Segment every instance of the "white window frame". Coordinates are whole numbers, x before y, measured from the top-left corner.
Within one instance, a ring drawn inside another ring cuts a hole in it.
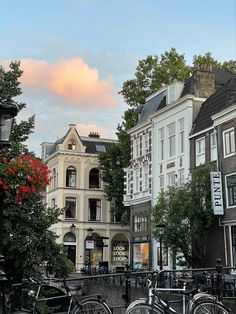
[[[137,169],[134,169],[134,191],[135,193],[139,192],[139,177],[140,171],[139,173],[139,168],[135,168]]]
[[[164,151],[165,147],[164,143],[165,145],[165,132],[164,127],[163,127],[159,129],[159,137],[160,149],[159,158],[160,156],[160,161],[163,161],[165,157],[165,153]]]
[[[179,120],[179,154],[183,154],[185,149],[184,134],[184,118],[183,118]]]
[[[195,143],[196,152],[195,154],[195,158],[196,166],[201,166],[199,165],[205,164],[205,137],[200,137],[202,138],[197,139]],[[204,145],[201,144],[202,143],[204,143]],[[198,145],[200,144],[200,146]],[[200,148],[200,151],[199,149]]]
[[[176,154],[176,126],[174,121],[173,123],[169,124],[168,127],[168,152],[169,158],[171,158],[175,156]]]
[[[168,186],[174,186],[176,182],[176,178],[175,171],[171,172],[167,174]]]
[[[144,183],[143,188],[145,191],[148,190],[149,186],[149,166],[147,163],[143,168],[143,173]]]
[[[149,149],[149,133],[147,133],[149,132],[145,133],[144,138],[144,147],[145,153],[148,153]]]
[[[139,157],[140,147],[140,140],[139,136],[138,136],[135,141],[135,156],[138,157]]]
[[[222,132],[223,138],[223,146],[224,158],[226,158],[235,155],[235,131],[233,127],[231,128],[226,130]],[[227,135],[229,135],[229,137],[227,140]],[[227,152],[228,150],[229,148],[229,152]]]
[[[225,184],[226,196],[226,200],[227,208],[232,208],[236,207],[236,204],[230,205],[229,204],[229,195],[228,191],[227,178],[231,176],[236,176],[236,172],[232,173],[231,173],[227,175],[225,175]]]
[[[213,161],[217,160],[217,136],[216,132],[212,132],[210,135],[210,160]]]

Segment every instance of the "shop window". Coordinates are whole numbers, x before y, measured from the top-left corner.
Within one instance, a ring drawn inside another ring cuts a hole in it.
[[[67,168],[66,173],[66,187],[76,187],[76,169],[73,167],[71,166]]]
[[[133,268],[136,269],[147,269],[149,266],[149,243],[137,243],[133,245]]]
[[[71,219],[76,218],[76,198],[72,197],[66,197],[65,200],[65,208],[66,206],[65,214],[65,218],[67,219]]]
[[[90,170],[89,175],[89,188],[98,188],[96,189],[100,188],[100,183],[99,170],[95,168],[94,168]]]
[[[112,265],[114,266],[123,265],[127,265],[128,263],[129,249],[128,242],[126,241],[119,240],[115,240],[113,241],[112,242]]]
[[[89,221],[100,221],[101,217],[101,200],[97,199],[89,199],[89,218],[88,216]]]

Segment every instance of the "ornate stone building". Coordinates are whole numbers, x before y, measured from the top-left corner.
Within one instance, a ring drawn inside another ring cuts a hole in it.
[[[100,178],[99,165],[97,155],[104,152],[115,141],[108,139],[101,139],[97,133],[90,133],[88,137],[83,137],[79,135],[76,129],[76,125],[71,124],[66,135],[54,143],[45,142],[41,144],[42,150],[42,157],[46,165],[50,168],[52,177],[51,183],[46,192],[46,201],[49,207],[53,207],[66,208],[59,223],[52,227],[58,236],[58,241],[63,244],[67,251],[68,256],[78,271],[90,259],[92,265],[96,265],[100,262],[104,261],[108,262],[109,267],[122,267],[129,262],[129,226],[122,226],[120,222],[111,214],[110,207],[110,202],[106,200],[103,190],[103,183]],[[89,249],[85,245],[88,238],[88,229],[93,229],[92,233],[92,238],[95,244],[93,249]],[[105,246],[101,247],[101,237],[106,237],[103,240]]]

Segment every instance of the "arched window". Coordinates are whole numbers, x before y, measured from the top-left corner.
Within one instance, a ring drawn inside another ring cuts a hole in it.
[[[73,167],[71,166],[67,168],[66,173],[66,187],[75,187],[76,185],[76,169]]]
[[[89,188],[100,188],[100,183],[99,170],[96,168],[94,168],[90,170],[89,177]]]
[[[76,238],[74,234],[70,232],[65,234],[63,240],[64,248],[66,252],[68,259],[71,260],[74,265],[76,265]]]
[[[68,144],[68,150],[75,150],[76,148],[76,143],[74,139],[71,139]]]

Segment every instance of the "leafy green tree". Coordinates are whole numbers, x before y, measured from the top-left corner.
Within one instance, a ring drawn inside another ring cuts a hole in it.
[[[47,182],[47,171],[39,160],[35,159],[34,154],[29,152],[25,143],[29,136],[34,130],[35,117],[33,116],[26,120],[18,123],[14,120],[12,133],[10,138],[11,148],[2,149],[0,153],[0,191],[3,201],[4,226],[3,230],[4,238],[3,249],[6,260],[6,273],[11,282],[19,282],[23,277],[34,274],[39,274],[39,267],[44,261],[50,266],[50,270],[60,275],[65,275],[72,270],[71,264],[67,259],[61,246],[56,243],[56,237],[55,233],[49,230],[50,226],[59,221],[59,216],[63,210],[55,208],[53,209],[47,207],[44,203],[41,194]],[[21,110],[27,107],[25,103],[18,102],[14,99],[21,94],[21,91],[19,79],[23,73],[20,69],[20,62],[11,62],[7,71],[0,66],[0,103],[9,105],[16,106]],[[45,181],[40,183],[39,178],[45,172]],[[41,174],[37,177],[33,177],[34,172]]]
[[[201,167],[194,170],[191,174],[189,181],[183,185],[170,187],[159,195],[156,205],[152,208],[153,230],[154,237],[158,238],[158,236],[155,230],[155,225],[161,222],[166,225],[163,240],[166,245],[176,254],[180,257],[183,257],[186,262],[187,266],[196,267],[203,267],[205,263],[206,253],[205,246],[207,242],[207,237],[211,229],[214,217],[211,202],[210,175],[210,168],[206,167]]]

